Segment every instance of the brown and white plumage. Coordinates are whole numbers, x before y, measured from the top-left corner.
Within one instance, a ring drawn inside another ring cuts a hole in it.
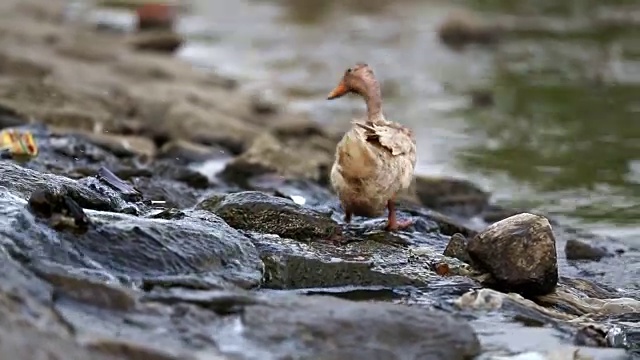
[[[331,182],[340,200],[345,213],[345,221],[349,222],[352,215],[371,217],[380,216],[386,207],[389,211],[387,229],[394,230],[410,224],[396,221],[394,201],[397,193],[409,186],[413,177],[416,160],[416,142],[411,130],[397,123],[386,120],[382,112],[380,88],[370,67],[365,64],[359,63],[348,69],[337,87],[329,94],[328,99],[334,99],[349,93],[355,93],[363,97],[367,105],[367,121],[354,121],[352,127],[343,137],[337,146],[335,159],[331,172]]]

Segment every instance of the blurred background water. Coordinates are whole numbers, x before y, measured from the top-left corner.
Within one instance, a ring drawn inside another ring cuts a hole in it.
[[[473,180],[492,192],[499,203],[542,210],[599,233],[621,237],[632,246],[640,244],[640,9],[631,1],[568,0],[561,2],[546,0],[470,0],[466,1],[408,0],[329,0],[317,1],[295,0],[252,1],[193,0],[193,12],[181,21],[179,29],[189,39],[178,55],[199,65],[248,80],[251,86],[271,89],[282,95],[293,109],[310,112],[317,121],[346,130],[352,116],[362,114],[364,104],[356,98],[326,102],[326,96],[347,67],[360,60],[372,65],[383,84],[386,117],[410,125],[417,134],[419,153],[417,173],[429,175],[461,176]],[[511,16],[516,24],[522,18],[541,26],[513,32],[495,48],[473,46],[457,51],[446,47],[438,40],[437,29],[452,9],[463,6],[490,16]],[[479,90],[493,96],[493,106],[472,107],[469,92]]]
[[[363,102],[355,96],[327,102],[326,95],[336,84],[346,68],[359,60],[371,64],[382,83],[387,117],[412,126],[418,138],[418,174],[465,177],[492,191],[495,200],[509,206],[530,208],[563,217],[564,221],[599,233],[619,237],[632,246],[640,246],[640,10],[636,4],[635,24],[607,23],[607,13],[626,13],[631,1],[478,0],[458,1],[416,0],[366,0],[316,1],[294,0],[256,1],[240,0],[222,6],[222,1],[195,0],[195,18],[185,18],[180,29],[191,39],[178,55],[192,62],[249,80],[249,85],[277,90],[294,109],[310,112],[317,121],[346,130],[352,117],[363,115]],[[496,47],[471,46],[459,51],[449,49],[438,38],[438,28],[452,11],[463,6],[490,17],[510,17],[516,30]],[[508,348],[513,351],[552,348],[564,342],[552,330],[523,327],[489,315],[473,323],[486,348]],[[493,106],[474,106],[469,92],[491,94]],[[640,264],[625,264],[619,271],[634,273]],[[525,20],[532,24],[518,27]]]

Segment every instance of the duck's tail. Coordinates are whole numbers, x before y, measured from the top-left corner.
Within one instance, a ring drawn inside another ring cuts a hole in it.
[[[350,179],[362,179],[370,177],[375,173],[375,155],[366,140],[357,134],[355,130],[347,133],[341,144],[337,150],[337,161],[341,171],[342,177]]]

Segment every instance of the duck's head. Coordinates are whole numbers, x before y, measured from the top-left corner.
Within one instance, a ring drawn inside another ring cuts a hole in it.
[[[339,83],[329,94],[327,98],[329,100],[335,99],[343,96],[349,93],[354,93],[366,97],[370,95],[369,92],[376,88],[377,83],[373,71],[370,66],[365,63],[358,63],[347,69]]]

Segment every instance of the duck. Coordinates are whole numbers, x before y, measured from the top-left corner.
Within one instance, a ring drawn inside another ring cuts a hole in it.
[[[336,146],[335,158],[330,173],[330,182],[340,201],[344,214],[344,222],[350,224],[353,215],[371,218],[383,215],[385,208],[388,212],[387,223],[385,229],[389,231],[403,230],[412,225],[412,220],[397,220],[395,201],[399,192],[409,187],[413,179],[416,160],[416,141],[412,130],[398,123],[386,119],[383,112],[381,89],[372,68],[367,63],[359,62],[347,69],[338,84],[327,96],[327,100],[334,100],[349,94],[359,95],[366,103],[366,119],[355,120],[351,122],[351,128],[343,136]]]

